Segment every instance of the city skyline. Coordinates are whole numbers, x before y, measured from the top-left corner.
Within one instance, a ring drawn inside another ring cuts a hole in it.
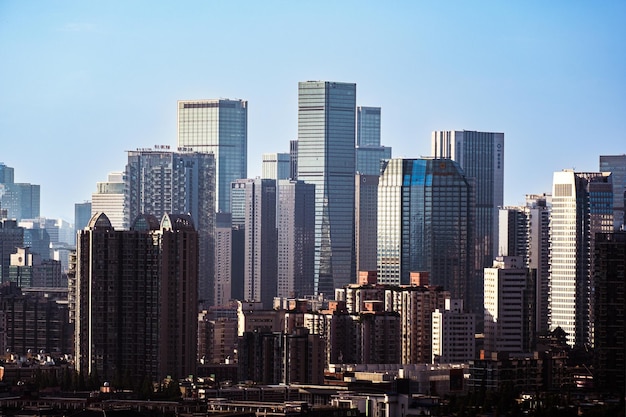
[[[439,3],[435,4],[405,3],[390,5],[346,2],[341,4],[317,3],[315,8],[299,3],[246,3],[190,2],[185,5],[111,2],[105,6],[71,1],[48,3],[5,1],[0,6],[0,59],[11,64],[0,68],[0,135],[3,144],[0,161],[15,169],[16,181],[41,185],[41,216],[72,220],[75,203],[87,201],[108,173],[123,170],[127,150],[176,144],[176,101],[218,98],[242,99],[248,101],[248,178],[261,175],[261,153],[289,151],[289,141],[297,137],[297,82],[309,80],[330,80],[358,85],[357,106],[381,107],[381,143],[393,149],[393,157],[417,158],[430,155],[430,133],[437,130],[466,130],[504,132],[507,138],[504,205],[521,204],[525,194],[550,192],[552,173],[568,167],[580,171],[597,171],[599,155],[623,155],[626,100],[622,93],[626,78],[626,56],[621,52],[626,29],[620,22],[626,11],[625,3],[577,4],[554,2],[549,4]],[[320,36],[307,37],[313,31]]]

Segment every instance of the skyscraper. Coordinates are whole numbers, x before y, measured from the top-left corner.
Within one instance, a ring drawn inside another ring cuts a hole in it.
[[[78,230],[82,230],[85,226],[86,227],[91,217],[91,208],[92,206],[91,201],[87,201],[80,203],[75,203],[74,208],[75,206],[74,227],[74,236]]]
[[[130,230],[115,231],[105,214],[96,214],[85,229],[79,232],[76,257],[74,293],[70,295],[74,300],[76,368],[79,373],[95,376],[116,384],[124,378],[134,381],[159,381],[169,375],[175,379],[195,374],[197,342],[197,319],[198,237],[189,215],[164,215],[160,223],[156,217],[148,215],[138,216]]]
[[[290,178],[290,153],[263,153],[262,158],[262,178],[267,179],[272,179],[277,180]]]
[[[442,285],[455,299],[462,298],[471,306],[476,307],[476,292],[483,289],[472,280],[472,189],[459,165],[450,159],[405,159],[395,158],[383,163],[383,169],[378,188],[378,258],[377,265],[379,282],[387,284],[409,284],[411,272],[429,271],[431,285]]]
[[[125,181],[123,172],[112,172],[108,174],[107,182],[97,182],[96,187],[96,192],[92,194],[91,213],[90,217],[97,213],[105,213],[109,219],[113,227],[118,230],[129,228],[129,220],[124,216],[125,193]]]
[[[215,160],[213,155],[194,152],[172,152],[164,150],[139,150],[128,152],[128,161],[125,174],[126,186],[125,209],[125,224],[129,224],[133,219],[142,214],[147,214],[160,217],[168,213],[177,214],[190,214],[193,220],[199,236],[199,296],[201,302],[208,304],[213,303],[214,277],[214,267],[215,171]]]
[[[298,109],[298,179],[315,185],[316,199],[315,205],[316,209],[315,240],[316,249],[315,260],[315,293],[333,294],[334,288],[341,287],[351,282],[355,275],[354,246],[353,236],[354,230],[354,195],[356,84],[318,81],[299,82]]]
[[[553,174],[552,207],[552,215],[550,228],[551,246],[551,268],[550,272],[551,294],[551,330],[559,326],[567,333],[567,342],[571,345],[585,346],[593,344],[593,304],[591,296],[594,290],[593,274],[594,266],[594,255],[593,251],[596,232],[611,232],[613,228],[613,196],[610,173],[582,173],[566,170]]]
[[[435,158],[450,158],[458,163],[473,186],[475,195],[474,222],[474,266],[475,280],[480,283],[482,279],[483,269],[491,266],[493,260],[498,252],[498,210],[503,204],[504,154],[504,134],[500,133],[469,131],[436,131],[432,133],[432,153]],[[479,305],[469,306],[472,311]],[[482,290],[477,294],[482,298]],[[476,313],[482,313],[482,308]]]
[[[302,297],[314,294],[315,220],[315,185],[293,180],[278,180],[278,200],[277,227],[278,231],[277,284],[277,297]]]
[[[7,210],[7,217],[18,220],[25,219],[33,219],[40,216],[40,186],[28,183],[14,183],[14,169],[5,165],[0,162],[0,207]]]
[[[215,157],[216,175],[215,210],[223,212],[230,212],[230,192],[231,182],[247,176],[247,100],[213,99],[211,100],[190,100],[178,101],[178,147],[204,153],[213,153]]]
[[[16,220],[11,220],[5,219],[0,221],[0,282],[8,282],[11,255],[17,252],[17,248],[24,246],[24,228],[19,227]]]
[[[626,223],[626,213],[625,209],[626,203],[626,154],[621,155],[600,155],[600,172],[610,172],[612,178],[614,202],[613,200],[614,220],[614,228],[619,231]]]
[[[526,205],[505,207],[499,210],[499,256],[521,256],[524,260],[526,267],[532,270],[536,270],[536,281],[535,320],[537,332],[547,332],[549,328],[549,296],[550,286],[549,282],[550,252],[549,226],[550,222],[551,196],[546,194],[540,195],[526,195]]]
[[[387,147],[381,146],[381,107],[368,107],[358,106],[357,111],[356,172],[366,175],[380,175],[380,161],[386,159],[391,159],[391,148]]]
[[[355,179],[355,247],[356,267],[357,271],[375,271],[377,267],[377,224],[378,202],[378,189],[379,175],[372,175],[356,174]]]

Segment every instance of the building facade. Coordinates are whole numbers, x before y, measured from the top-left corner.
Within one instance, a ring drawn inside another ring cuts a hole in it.
[[[215,160],[215,210],[222,212],[230,212],[230,189],[232,181],[247,177],[247,116],[248,102],[243,100],[217,99],[208,100],[184,100],[178,101],[178,122],[177,129],[178,135],[177,144],[179,148],[190,149],[196,152],[207,153],[213,153]]]
[[[334,289],[350,283],[355,276],[354,245],[354,188],[355,152],[356,85],[349,83],[315,81],[299,82],[298,107],[298,179],[315,185],[316,203],[315,243],[316,247],[315,262],[315,293],[333,294]]]
[[[102,213],[106,214],[114,228],[118,230],[124,229],[128,229],[130,220],[125,215],[125,174],[122,172],[112,172],[108,174],[108,178],[106,182],[97,182],[96,187],[96,192],[92,194],[91,213],[88,222],[95,213]]]
[[[565,170],[553,174],[552,213],[550,228],[551,250],[551,267],[550,271],[551,297],[550,309],[552,330],[560,326],[568,335],[568,344],[582,346],[593,344],[593,303],[591,297],[594,285],[592,273],[594,264],[593,250],[596,232],[611,232],[613,228],[613,194],[610,173],[581,173],[570,170]]]
[[[355,247],[356,265],[357,271],[375,271],[377,267],[377,224],[378,202],[378,189],[379,175],[373,175],[355,174]]]
[[[476,300],[475,304],[465,305],[472,311],[480,315],[482,311],[482,297],[483,293],[481,285],[483,269],[491,266],[493,260],[498,252],[498,213],[499,207],[503,206],[504,168],[504,133],[468,131],[436,131],[432,133],[432,155],[436,158],[450,158],[457,162],[474,188],[474,230],[473,237],[475,250],[473,254],[474,258],[474,279],[477,284],[474,296]]]
[[[370,107],[358,106],[357,111],[356,152],[356,172],[365,175],[380,175],[380,160],[391,159],[391,148],[387,147],[381,146],[381,107]]]
[[[466,363],[475,358],[475,318],[474,314],[466,312],[464,309],[462,300],[454,299],[446,299],[444,309],[436,309],[432,314],[432,363],[436,364],[459,363]]]
[[[273,180],[287,179],[291,178],[290,169],[290,153],[262,153],[262,173],[261,177],[264,179],[275,179]]]
[[[625,213],[626,201],[626,154],[621,155],[600,155],[600,172],[610,172],[611,174],[613,187],[613,194],[614,226],[615,230],[621,230],[626,223]]]
[[[0,207],[7,211],[6,218],[19,220],[24,219],[32,219],[40,216],[40,186],[28,183],[14,183],[14,169],[5,165],[0,162]]]
[[[429,272],[430,284],[442,287],[450,292],[452,298],[461,298],[471,305],[477,301],[474,295],[479,285],[473,279],[472,262],[472,224],[473,204],[470,184],[457,163],[449,159],[395,159],[385,162],[378,189],[378,241],[377,259],[378,281],[384,284],[409,284],[411,272],[422,271]]]
[[[79,232],[75,264],[75,281],[71,295],[75,333],[76,368],[79,373],[116,384],[124,377],[134,381],[158,381],[168,376],[179,378],[196,373],[197,325],[198,236],[188,215],[164,215],[160,223],[155,216],[140,215],[129,230],[115,231],[105,214],[99,214],[92,218],[87,228]]]

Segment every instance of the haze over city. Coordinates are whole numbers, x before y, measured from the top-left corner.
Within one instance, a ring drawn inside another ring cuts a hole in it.
[[[259,176],[262,152],[288,152],[289,141],[297,137],[297,81],[327,80],[357,83],[357,105],[382,107],[382,144],[393,147],[393,157],[430,156],[430,131],[452,129],[505,132],[505,204],[518,204],[526,193],[550,192],[552,173],[567,167],[586,172],[598,170],[598,155],[624,154],[626,57],[624,51],[626,3],[615,1],[596,3],[577,2],[523,3],[473,2],[400,2],[391,4],[375,2],[211,2],[157,3],[153,2],[3,1],[0,5],[0,112],[1,162],[15,168],[16,181],[41,184],[41,216],[73,219],[74,203],[90,199],[97,181],[105,181],[109,172],[123,170],[127,159],[126,151],[162,144],[176,146],[176,100],[224,97],[248,100],[248,177]]]

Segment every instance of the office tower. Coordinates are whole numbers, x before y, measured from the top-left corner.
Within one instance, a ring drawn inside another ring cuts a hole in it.
[[[290,150],[289,154],[290,158],[290,174],[289,178],[293,179],[297,179],[298,171],[298,167],[297,163],[298,159],[298,140],[290,140]]]
[[[0,206],[7,211],[7,218],[19,220],[24,219],[36,218],[40,216],[40,186],[28,183],[14,183],[14,169],[5,165],[0,162]]]
[[[613,197],[610,173],[581,173],[570,170],[565,170],[553,174],[552,213],[550,229],[551,247],[551,267],[550,274],[551,296],[551,330],[559,326],[567,333],[567,341],[570,346],[584,346],[593,344],[593,303],[591,298],[594,288],[592,272],[594,268],[594,256],[593,251],[595,236],[597,232],[609,232],[613,230]]]
[[[446,299],[444,309],[436,309],[432,314],[432,363],[436,364],[457,363],[466,363],[475,358],[475,315],[464,311],[463,301],[458,299]]]
[[[600,155],[600,172],[610,172],[611,174],[613,186],[613,192],[614,228],[619,231],[626,223],[626,213],[625,209],[626,203],[626,154],[621,155]]]
[[[594,353],[594,387],[601,392],[611,392],[622,394],[625,388],[626,360],[626,352],[624,348],[626,341],[626,319],[624,313],[626,306],[626,231],[609,233],[596,234],[595,249],[595,312]]]
[[[383,163],[383,169],[378,188],[378,238],[377,265],[379,282],[387,284],[409,284],[411,272],[420,271],[429,272],[430,284],[449,290],[452,298],[462,298],[472,308],[472,312],[482,311],[482,297],[478,298],[475,293],[483,288],[473,279],[472,260],[473,194],[469,183],[459,165],[451,159],[394,159]]]
[[[108,178],[106,182],[97,182],[96,187],[96,192],[92,194],[91,213],[90,218],[97,213],[102,213],[106,214],[114,228],[118,230],[129,228],[129,220],[125,216],[125,174],[122,172],[112,172],[108,174]]]
[[[378,189],[379,175],[373,175],[355,174],[355,245],[356,267],[357,271],[375,271],[377,267],[376,259],[377,251],[377,223],[378,201]]]
[[[16,220],[11,220],[5,219],[0,221],[0,282],[7,282],[8,280],[11,255],[17,252],[17,247],[23,247],[24,243],[24,228],[20,227],[19,228]]]
[[[215,210],[222,212],[231,212],[230,205],[230,189],[232,181],[247,177],[247,100],[213,99],[211,100],[184,100],[178,101],[178,147],[204,153],[213,153],[215,157]]]
[[[23,230],[23,247],[28,247],[32,253],[37,253],[44,259],[51,259],[51,240],[48,232],[37,219],[37,221],[29,220],[26,221],[22,220],[18,224]]]
[[[483,268],[491,267],[493,260],[498,252],[498,210],[503,204],[504,154],[504,133],[465,131],[436,131],[432,133],[432,153],[435,158],[451,158],[459,164],[474,189],[475,198],[474,207],[474,280],[481,285]],[[477,302],[475,306],[469,305],[471,311],[482,312],[482,303]],[[483,292],[480,287],[477,295],[481,301]]]
[[[380,121],[381,111],[380,107],[367,107],[357,106],[356,155],[356,172],[365,175],[380,175],[380,161],[391,158],[391,148],[387,147],[381,146]]]
[[[262,173],[261,178],[278,180],[291,178],[290,173],[290,153],[262,153]]]
[[[197,321],[198,236],[189,215],[165,214],[160,222],[153,215],[138,216],[129,230],[115,230],[105,214],[97,214],[91,220],[88,227],[78,233],[75,272],[75,282],[70,298],[75,299],[75,332],[76,368],[79,373],[109,381],[118,386],[125,379],[132,381],[160,381],[168,375],[175,379],[196,373]]]
[[[92,205],[91,201],[87,201],[80,203],[75,203],[74,208],[75,206],[74,227],[74,235],[76,235],[77,231],[82,229],[86,227],[91,217],[91,213]]]
[[[232,206],[232,224],[236,227],[243,223],[244,240],[243,245],[243,299],[247,301],[256,301],[261,302],[264,308],[271,308],[273,299],[277,292],[277,242],[276,219],[276,180],[256,178],[258,179],[240,179],[233,182],[231,190]],[[235,273],[240,267],[233,266],[233,279],[236,279]],[[233,253],[233,264],[236,260]]]
[[[215,160],[213,155],[194,152],[171,152],[160,149],[129,151],[125,175],[126,187],[125,212],[125,223],[129,224],[133,219],[142,214],[148,214],[160,217],[167,213],[180,214],[190,214],[199,236],[199,301],[209,306],[213,302],[214,278],[215,186]]]
[[[525,265],[528,269],[536,270],[536,303],[535,308],[536,326],[535,331],[544,333],[549,330],[549,297],[550,287],[549,283],[550,251],[549,231],[551,204],[551,195],[539,195],[528,194],[526,198],[526,206],[503,207],[499,212],[499,256],[519,256],[523,257]]]
[[[278,231],[277,254],[277,297],[302,297],[314,294],[315,221],[315,186],[302,181],[290,180],[278,180],[278,200],[277,227]]]
[[[354,246],[354,195],[356,84],[317,81],[299,82],[298,107],[298,179],[315,185],[316,199],[316,214],[315,237],[316,252],[315,265],[315,293],[333,294],[334,289],[348,284],[353,280],[355,273]]]
[[[228,301],[232,299],[232,283],[231,279],[232,269],[232,238],[231,213],[216,213],[215,228],[215,279],[214,300],[213,305],[218,306],[225,305]]]
[[[535,272],[528,269],[525,265],[523,257],[515,256],[496,257],[492,268],[485,268],[484,273],[484,307],[485,351],[489,353],[496,352],[520,353],[530,352],[534,345],[535,323],[534,325]]]

